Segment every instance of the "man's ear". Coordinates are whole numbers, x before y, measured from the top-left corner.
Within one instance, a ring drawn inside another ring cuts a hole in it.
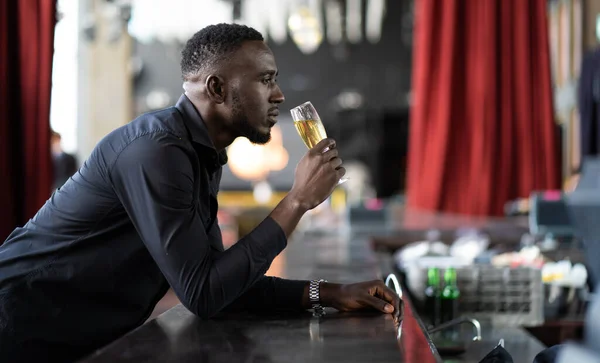
[[[225,83],[223,79],[219,76],[210,74],[206,79],[205,86],[208,95],[211,100],[217,104],[221,104],[225,102],[226,96]]]

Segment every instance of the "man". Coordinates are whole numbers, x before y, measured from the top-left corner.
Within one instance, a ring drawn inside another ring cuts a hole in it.
[[[54,189],[60,188],[77,170],[77,162],[75,157],[62,149],[62,139],[60,134],[52,130],[51,135],[51,146],[52,158],[54,166]]]
[[[284,97],[276,81],[277,69],[273,55],[258,32],[245,26],[220,24],[202,29],[188,41],[182,53],[181,67],[185,93],[174,107],[144,115],[109,134],[98,144],[80,170],[59,189],[24,227],[15,229],[0,249],[0,357],[10,362],[76,359],[106,344],[143,323],[170,286],[189,310],[205,319],[225,310],[310,309],[309,286],[320,292],[319,303],[342,310],[374,308],[386,313],[398,311],[399,299],[379,281],[346,285],[286,280],[264,276],[272,261],[286,246],[287,240],[303,214],[327,198],[345,172],[333,140],[324,140],[307,153],[298,164],[292,189],[268,217],[253,231],[225,252],[217,222],[217,194],[223,165],[226,161],[225,148],[241,135],[258,144],[267,143]]]

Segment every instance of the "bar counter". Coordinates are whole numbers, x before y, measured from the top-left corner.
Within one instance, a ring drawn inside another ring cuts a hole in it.
[[[244,314],[222,314],[212,319],[204,321],[196,317],[180,304],[81,361],[86,363],[115,362],[275,362],[415,362],[423,363],[443,362],[418,316],[413,313],[410,302],[405,299],[402,319],[399,325],[388,315],[372,311],[343,313],[328,308],[323,317],[314,317],[311,312],[276,314],[267,316]],[[275,260],[268,274],[293,279],[306,279],[323,278],[331,282],[349,283],[384,278],[379,262],[366,239],[358,238],[296,236],[281,255]],[[452,358],[458,362],[477,362],[498,343],[496,331],[509,341],[507,348],[517,362],[531,362],[534,355],[545,347],[521,329],[514,328],[502,331],[483,325],[484,339],[462,356]],[[517,338],[511,347],[511,336]]]

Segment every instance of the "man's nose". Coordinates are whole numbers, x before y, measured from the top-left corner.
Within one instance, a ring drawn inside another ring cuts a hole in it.
[[[271,96],[271,100],[269,100],[273,103],[278,103],[276,104],[282,103],[285,101],[285,97],[278,84],[276,86]]]

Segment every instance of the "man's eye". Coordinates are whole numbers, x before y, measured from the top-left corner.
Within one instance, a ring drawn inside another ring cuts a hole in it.
[[[269,84],[273,84],[277,83],[276,79],[272,77],[268,77],[268,78],[263,79],[263,83],[268,85]]]

